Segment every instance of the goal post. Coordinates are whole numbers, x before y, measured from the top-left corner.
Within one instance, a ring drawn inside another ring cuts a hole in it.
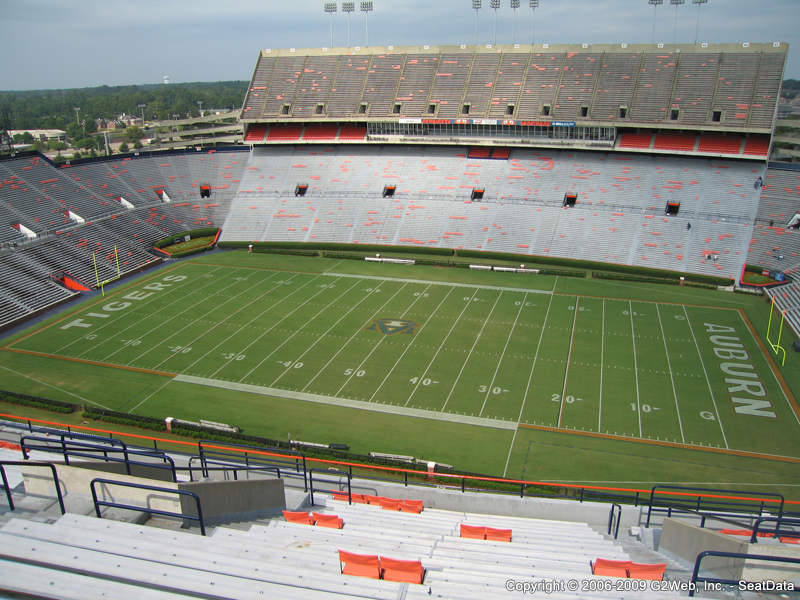
[[[771,333],[773,321],[773,314],[775,311],[775,300],[772,296],[767,330],[766,339],[772,350],[777,356],[782,356],[781,365],[785,365],[786,355],[786,349],[781,344],[782,334],[784,326],[786,311],[778,309],[780,313],[780,323],[777,325],[778,329],[777,340],[773,342],[771,338]]]

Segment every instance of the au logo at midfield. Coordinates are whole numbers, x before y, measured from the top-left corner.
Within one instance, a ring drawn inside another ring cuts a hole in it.
[[[372,322],[366,329],[369,331],[377,331],[384,335],[403,334],[413,335],[418,327],[418,323],[413,322],[401,319],[379,319]]]

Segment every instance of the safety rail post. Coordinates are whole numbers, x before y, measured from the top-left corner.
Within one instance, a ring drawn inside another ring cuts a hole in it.
[[[609,535],[611,534],[614,521],[615,509],[617,509],[616,518],[616,526],[614,529],[614,539],[617,539],[620,525],[621,518],[622,506],[616,503],[612,503],[610,509],[607,528],[607,532]]]
[[[688,596],[693,597],[696,590],[696,585],[698,581],[704,583],[711,583],[735,586],[751,582],[743,582],[739,580],[732,580],[710,577],[704,577],[699,575],[700,565],[703,559],[710,556],[724,558],[739,558],[747,560],[760,560],[770,562],[775,562],[794,563],[800,565],[800,558],[775,556],[753,554],[716,551],[702,551],[696,557],[692,577],[690,581],[689,592]]]
[[[764,522],[774,522],[776,523],[774,535],[778,537],[781,525],[783,523],[791,525],[800,525],[800,518],[784,517],[759,516],[754,523],[750,541],[753,544],[757,543],[757,535],[759,531],[759,526]],[[798,533],[793,531],[790,533]]]
[[[201,535],[206,536],[205,525],[199,496],[195,493],[190,491],[135,483],[131,482],[125,482],[102,478],[93,478],[90,483],[90,488],[97,518],[102,518],[100,507],[103,506],[139,511],[162,516],[171,516],[189,520],[194,520],[199,522],[201,530]],[[187,496],[194,499],[197,508],[198,516],[186,515],[182,513],[178,513],[134,505],[130,505],[114,502],[98,500],[95,485],[98,483],[108,485],[116,485],[124,487],[169,493],[181,496]]]
[[[325,470],[320,473],[323,474],[337,474],[340,476],[345,476],[347,479],[347,484],[348,504],[352,504],[352,494],[351,481],[352,477],[350,473],[346,471],[332,470]],[[310,469],[308,478],[310,494],[311,505],[314,506],[314,483],[313,478],[315,469]],[[324,479],[318,479],[319,482],[327,481]],[[320,489],[319,491],[329,491]]]
[[[23,461],[0,461],[0,475],[2,479],[11,511],[15,510],[15,507],[5,472],[5,466],[34,466],[49,467],[50,469],[56,492],[59,507],[62,515],[66,513],[62,493],[59,484],[56,468],[52,463],[42,462],[32,462],[27,460]]]

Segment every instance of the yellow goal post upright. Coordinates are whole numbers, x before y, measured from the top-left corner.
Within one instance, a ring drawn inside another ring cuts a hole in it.
[[[105,285],[121,278],[121,272],[119,262],[119,253],[117,248],[115,244],[114,249],[114,254],[116,263],[117,271],[117,276],[100,282],[99,275],[97,267],[96,255],[93,251],[92,255],[97,285],[101,290],[102,296],[105,296],[104,289]]]
[[[768,323],[766,337],[767,342],[777,356],[782,356],[781,365],[785,365],[786,355],[786,349],[781,344],[782,334],[784,326],[786,310],[777,309],[780,313],[780,323],[778,329],[777,339],[774,343],[770,337],[772,328],[773,314],[775,310],[775,298],[771,296],[771,303]]]

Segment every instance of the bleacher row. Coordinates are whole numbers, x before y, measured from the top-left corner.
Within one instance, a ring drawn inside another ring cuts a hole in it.
[[[763,167],[739,161],[564,151],[513,150],[507,160],[482,160],[467,157],[465,149],[421,147],[365,148],[297,146],[292,153],[283,148],[255,148],[223,229],[223,240],[257,241],[270,240],[336,242],[453,247],[567,257],[703,273],[736,278],[746,258],[759,193],[753,184],[764,172]],[[680,202],[679,216],[666,218],[664,211],[667,201]],[[562,201],[567,191],[579,197],[574,209],[562,209]],[[483,202],[470,202],[471,190],[475,187],[485,189]],[[397,191],[392,198],[382,198],[383,185],[394,185]],[[297,183],[309,184],[305,197],[293,196]]]
[[[315,141],[313,142],[334,141],[356,142],[366,139],[366,127],[357,125],[319,124],[308,124],[304,125],[253,125],[249,127],[244,139],[245,142],[256,143],[265,141],[272,142]]]
[[[633,123],[665,123],[770,129],[786,56],[786,45],[751,44],[743,48],[705,49],[692,45],[677,45],[669,49],[653,46],[596,50],[589,46],[553,46],[534,52],[504,47],[356,49],[261,51],[244,104],[242,119],[252,121],[261,119],[449,117],[539,119],[545,117],[563,120]]]
[[[769,136],[763,135],[718,134],[708,133],[699,134],[689,133],[655,133],[647,132],[640,132],[622,133],[617,143],[617,148],[628,150],[659,150],[673,152],[680,152],[736,156],[751,156],[766,157],[769,150]]]
[[[787,227],[792,218],[800,212],[800,171],[771,167],[764,176],[752,240],[751,239],[748,262],[790,274],[796,274],[800,265],[800,231]]]
[[[470,599],[517,598],[529,597],[531,592],[506,587],[510,579],[525,582],[576,579],[590,582],[604,576],[592,574],[591,562],[601,559],[629,561],[627,553],[583,523],[475,514],[427,508],[419,514],[383,511],[379,507],[328,500],[321,513],[337,512],[345,522],[342,529],[314,527],[273,519],[267,524],[251,524],[248,530],[218,526],[208,538],[182,532],[68,513],[49,524],[13,518],[0,528],[0,557],[4,589],[50,598],[83,598],[89,588],[99,597],[126,597],[132,585],[142,586],[135,597],[166,598],[188,595],[301,599],[351,597],[412,600],[426,598]],[[424,569],[423,583],[407,583],[342,574],[341,552],[380,555],[398,561],[419,561]],[[460,526],[475,523],[514,531],[511,542],[461,538]],[[619,592],[587,591],[581,598],[637,598],[641,592]],[[678,596],[663,592],[648,591],[648,597],[667,599]],[[547,596],[557,599],[575,597],[568,592],[558,590]]]

